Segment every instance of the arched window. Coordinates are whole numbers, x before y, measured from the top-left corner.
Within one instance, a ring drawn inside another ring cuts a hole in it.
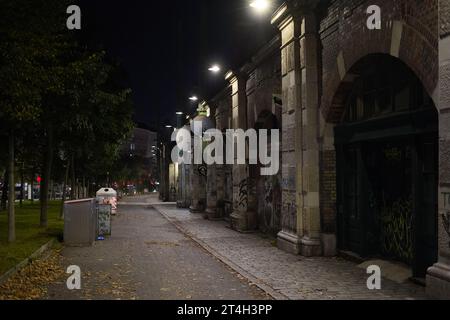
[[[425,108],[431,108],[433,104],[420,81],[407,66],[393,58],[379,57],[375,58],[370,56],[370,66],[367,61],[361,61],[351,72],[356,75],[351,93],[347,101],[346,111],[344,117],[344,122],[359,122],[375,118],[379,118],[396,113],[406,113]]]

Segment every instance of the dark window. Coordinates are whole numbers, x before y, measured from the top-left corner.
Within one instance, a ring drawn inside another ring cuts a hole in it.
[[[360,75],[355,79],[352,92],[349,96],[346,111],[345,121],[350,122],[355,122],[362,121],[382,116],[393,113],[401,113],[424,108],[431,106],[432,102],[418,79],[407,67],[396,61],[391,61],[378,61],[375,67],[363,69],[357,73]]]

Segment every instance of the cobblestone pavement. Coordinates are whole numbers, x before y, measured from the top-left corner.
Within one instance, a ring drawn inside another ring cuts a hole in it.
[[[243,234],[231,230],[226,222],[204,220],[201,215],[191,214],[187,209],[179,209],[174,205],[153,205],[157,210],[184,232],[212,253],[264,289],[268,289],[275,298],[284,298],[296,300],[301,299],[339,300],[344,299],[367,300],[381,299],[388,300],[417,300],[426,299],[425,288],[411,283],[399,284],[386,279],[382,280],[382,290],[376,291],[368,291],[366,284],[368,275],[354,263],[340,258],[307,258],[286,253],[276,248],[273,240],[266,238],[259,234]]]

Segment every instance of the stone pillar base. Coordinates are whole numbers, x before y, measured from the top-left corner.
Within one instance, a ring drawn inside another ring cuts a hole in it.
[[[426,291],[429,296],[436,299],[449,300],[450,298],[450,253],[441,254],[441,260],[432,267],[428,269],[427,280],[427,284]]]
[[[323,255],[322,243],[320,239],[311,239],[307,237],[303,237],[300,242],[301,248],[300,252],[302,256],[308,257],[312,257],[321,256]]]
[[[207,219],[214,221],[217,220],[221,220],[221,218],[220,214],[217,209],[213,208],[207,208],[206,212],[205,212]]]
[[[204,211],[200,208],[195,206],[190,206],[189,209],[191,213],[201,213]]]
[[[241,232],[243,232],[247,231],[248,227],[247,226],[247,220],[245,216],[242,212],[233,212],[230,217],[231,224],[231,228],[234,230]]]
[[[292,234],[284,231],[282,231],[278,233],[277,238],[277,245],[279,249],[289,253],[297,255],[300,254],[300,240],[297,235]]]
[[[180,208],[187,208],[189,207],[186,203],[185,201],[177,201],[177,207]]]
[[[323,250],[323,256],[328,257],[333,257],[337,256],[338,252],[337,247],[337,239],[336,234],[326,233],[325,233],[321,235],[322,246]]]

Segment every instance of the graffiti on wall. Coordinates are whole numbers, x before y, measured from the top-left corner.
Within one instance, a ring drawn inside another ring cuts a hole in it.
[[[272,176],[270,177],[260,177],[258,184],[258,209],[259,227],[262,232],[278,233],[281,229],[281,191],[280,176]]]
[[[248,195],[249,183],[249,179],[243,179],[239,184],[238,204],[238,207],[246,209],[248,205],[249,193]]]
[[[298,207],[295,201],[295,200],[291,201],[288,201],[283,204],[282,223],[282,229],[289,232],[294,233],[298,232],[297,231],[297,211]]]
[[[207,175],[207,165],[203,164],[198,166],[198,173],[201,177],[205,177],[206,179]]]
[[[442,219],[444,231],[446,232],[449,238],[450,238],[450,192],[444,192],[442,193],[443,199],[443,205],[444,213],[442,213]],[[449,243],[449,249],[450,247],[450,241]]]
[[[383,251],[387,254],[398,258],[408,263],[412,262],[414,256],[413,237],[413,218],[412,198],[408,199],[399,199],[389,206],[385,205],[381,210],[381,242],[383,246]]]

